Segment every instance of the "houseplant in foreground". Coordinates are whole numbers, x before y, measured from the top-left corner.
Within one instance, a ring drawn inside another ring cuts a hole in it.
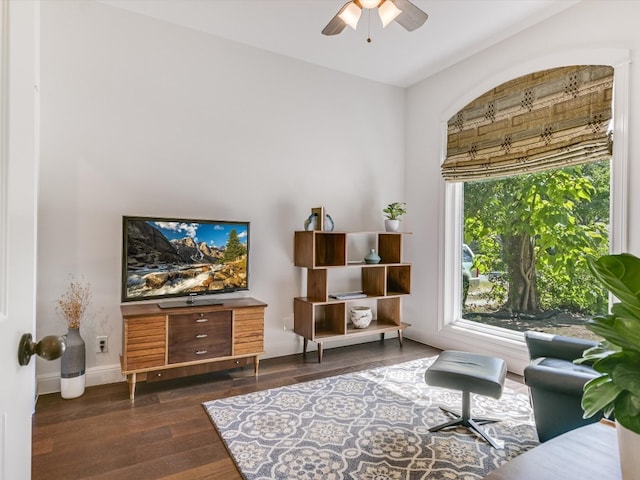
[[[402,202],[395,202],[390,204],[382,210],[386,217],[385,224],[385,230],[387,231],[394,232],[399,230],[399,224],[401,216],[407,213],[406,208],[406,203]]]
[[[640,459],[637,454],[640,449],[640,258],[630,254],[624,253],[616,255],[606,255],[599,258],[588,258],[588,265],[595,278],[607,288],[619,301],[614,304],[609,315],[595,317],[587,322],[587,328],[604,339],[596,346],[585,351],[581,361],[592,362],[594,369],[602,375],[595,378],[585,384],[582,402],[585,418],[590,417],[602,409],[608,418],[613,414],[618,425],[618,430],[623,478],[640,478]],[[625,451],[628,447],[631,454],[630,462],[635,466],[629,466],[625,457]],[[638,442],[637,446],[630,446],[629,442]]]

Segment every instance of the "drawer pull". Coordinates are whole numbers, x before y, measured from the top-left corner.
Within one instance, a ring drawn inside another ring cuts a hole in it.
[[[209,336],[206,334],[199,334],[195,336],[197,337],[195,338],[200,339],[205,338]]]
[[[203,323],[208,322],[208,318],[201,318],[196,320],[197,323]]]
[[[194,354],[199,355],[203,355],[208,353],[207,350],[199,350]]]

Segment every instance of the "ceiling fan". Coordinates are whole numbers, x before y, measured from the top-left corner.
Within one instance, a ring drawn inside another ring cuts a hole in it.
[[[429,15],[408,0],[351,0],[346,3],[331,20],[322,31],[322,34],[329,36],[339,34],[348,25],[355,30],[363,9],[372,9],[377,8],[383,27],[385,27],[394,20],[407,30],[412,31],[422,26]]]

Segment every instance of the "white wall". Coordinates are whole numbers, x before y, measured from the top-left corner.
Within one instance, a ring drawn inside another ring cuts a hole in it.
[[[66,289],[70,273],[91,282],[94,299],[89,320],[80,329],[87,343],[88,384],[120,380],[118,356],[121,350],[120,283],[121,215],[148,215],[212,219],[251,221],[251,295],[267,303],[265,342],[267,357],[301,352],[301,339],[291,331],[293,296],[301,295],[302,271],[293,266],[293,231],[301,229],[312,207],[324,205],[340,230],[382,229],[382,208],[389,202],[404,200],[404,90],[352,77],[89,1],[61,1],[42,2],[41,23],[41,165],[39,203],[37,321],[38,336],[65,332],[67,328],[55,312],[55,302]],[[60,362],[37,362],[41,391],[56,390]],[[95,335],[109,335],[110,353],[94,355]]]
[[[510,360],[510,367],[519,370],[524,363],[525,353],[522,344],[509,341],[486,343],[488,337],[438,329],[443,322],[442,262],[444,249],[444,183],[440,175],[440,165],[444,152],[443,140],[446,121],[465,104],[494,86],[526,73],[561,65],[588,63],[617,64],[625,59],[630,60],[629,71],[630,88],[628,125],[617,125],[616,142],[621,140],[620,130],[625,130],[629,143],[628,183],[633,186],[640,182],[640,171],[638,161],[640,130],[640,96],[637,91],[640,74],[640,32],[637,27],[637,20],[640,16],[640,3],[635,1],[587,1],[569,9],[542,23],[413,86],[407,92],[406,199],[410,208],[407,227],[415,233],[407,249],[407,255],[414,262],[412,290],[413,295],[405,301],[405,316],[413,325],[406,335],[424,342],[444,348],[465,348],[487,352],[499,352]],[[620,241],[631,252],[640,254],[640,225],[634,213],[640,208],[640,196],[636,188],[629,188],[628,202],[625,206],[628,211],[627,238]]]

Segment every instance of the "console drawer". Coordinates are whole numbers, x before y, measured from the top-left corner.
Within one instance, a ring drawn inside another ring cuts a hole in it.
[[[201,313],[179,314],[169,315],[168,356],[168,362],[171,364],[196,361],[220,357],[230,356],[232,352],[232,344],[231,340],[232,330],[232,310]]]

